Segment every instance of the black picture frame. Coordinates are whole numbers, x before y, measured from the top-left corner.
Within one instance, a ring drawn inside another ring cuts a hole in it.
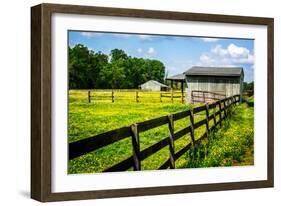
[[[274,183],[274,81],[273,65],[274,57],[274,20],[270,18],[252,17],[208,14],[179,12],[144,10],[113,8],[70,5],[48,4],[41,4],[31,8],[31,197],[42,202],[101,198],[148,195],[155,195],[177,193],[197,192],[227,190],[242,189],[273,187]],[[52,175],[51,162],[51,120],[52,122],[51,103],[52,96],[51,89],[51,29],[52,25],[51,18],[54,13],[62,13],[84,15],[91,15],[142,18],[146,18],[190,21],[199,22],[213,22],[256,25],[263,25],[267,26],[267,55],[267,90],[268,94],[267,99],[267,129],[267,180],[224,183],[189,185],[176,186],[176,185],[157,187],[126,189],[119,189],[54,193],[51,190],[52,184],[51,179]]]

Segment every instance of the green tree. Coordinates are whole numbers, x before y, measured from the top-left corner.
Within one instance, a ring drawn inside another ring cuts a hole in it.
[[[124,88],[123,85],[124,81],[126,77],[124,70],[124,66],[123,60],[120,59],[108,64],[104,67],[103,68],[100,73],[100,79],[102,83],[102,88],[106,88],[117,89]]]
[[[89,51],[88,48],[80,44],[79,44],[72,48],[69,48],[69,86],[71,89],[74,88],[86,88],[89,80],[88,79],[88,75],[87,75],[89,68],[89,62],[90,56],[91,56]]]
[[[93,59],[94,59],[94,63],[92,67],[91,76],[92,76],[92,80],[91,82],[93,83],[90,88],[100,88],[100,87],[102,83],[100,80],[100,79],[99,75],[103,67],[107,66],[108,64],[108,56],[100,52],[96,53],[95,52]]]
[[[69,85],[70,89],[81,89],[94,88],[98,87],[99,81],[98,81],[100,69],[104,66],[108,64],[108,56],[99,52],[100,53],[95,53],[83,45],[82,44],[78,44],[72,48],[69,48]]]
[[[100,52],[95,52],[89,49],[85,46],[81,44],[76,44],[73,48],[69,48],[69,88],[72,89],[105,89],[109,88],[114,89],[125,89],[138,88],[139,85],[149,80],[155,80],[160,82],[164,82],[165,68],[164,64],[158,60],[145,59],[128,56],[122,49],[114,49],[111,51],[109,56]]]
[[[254,93],[254,82],[253,81],[249,83],[245,82],[243,84],[243,90],[246,91],[253,91]]]
[[[110,54],[111,58],[111,62],[113,62],[121,59],[125,60],[129,57],[127,55],[123,50],[119,49],[115,49],[111,50]]]

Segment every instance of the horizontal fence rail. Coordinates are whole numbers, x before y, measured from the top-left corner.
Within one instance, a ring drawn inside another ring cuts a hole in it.
[[[147,91],[143,90],[129,91],[125,91],[119,90],[115,91],[115,90],[110,91],[106,90],[104,91],[100,90],[94,91],[96,90],[90,91],[92,90],[88,91],[88,101],[89,103],[94,102],[112,102],[112,103],[120,101],[125,101],[138,102],[136,103],[143,102],[152,102],[152,100],[155,102],[179,102],[184,103],[185,95],[184,91],[175,90],[165,91]]]
[[[226,95],[219,92],[202,91],[200,90],[193,90],[191,93],[191,99],[193,103],[199,102],[204,103],[210,102],[217,101],[226,97]]]
[[[124,160],[104,170],[104,172],[125,171],[131,168],[135,170],[141,170],[141,161],[149,157],[165,147],[169,145],[169,158],[157,169],[175,168],[175,161],[181,157],[185,152],[189,150],[192,145],[200,143],[203,139],[208,137],[209,132],[213,131],[217,125],[222,125],[222,121],[230,114],[229,108],[240,102],[240,95],[235,95],[217,101],[210,104],[206,104],[186,111],[180,112],[133,124],[130,126],[124,127],[110,131],[91,137],[74,142],[69,143],[69,160],[73,159],[124,139],[130,137],[132,142],[132,155]],[[141,133],[164,125],[168,125],[169,131],[169,136],[168,136],[156,143],[140,151],[140,139],[139,134]],[[175,141],[187,134],[190,134],[192,141],[175,153],[174,141]],[[174,122],[187,117],[190,117],[190,125],[174,133]],[[206,131],[199,139],[195,140],[194,135],[194,130],[206,124]],[[207,117],[195,123],[194,120],[194,115],[205,110]],[[213,126],[210,129],[209,124],[210,120],[214,122]],[[217,116],[219,116],[219,120],[217,122]],[[218,111],[215,110],[219,107]]]

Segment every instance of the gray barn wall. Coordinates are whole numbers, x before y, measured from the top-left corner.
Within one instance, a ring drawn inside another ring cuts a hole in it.
[[[189,103],[193,102],[192,101],[191,96],[191,91],[196,90],[214,92],[226,95],[227,97],[238,94],[242,95],[243,83],[243,76],[239,77],[213,77],[207,76],[209,77],[199,76],[195,76],[189,77],[191,76],[187,77],[186,76],[187,88],[187,93],[186,97],[187,97],[186,101]]]

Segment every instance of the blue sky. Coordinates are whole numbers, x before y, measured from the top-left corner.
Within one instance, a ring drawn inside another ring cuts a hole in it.
[[[185,72],[188,69],[193,66],[243,66],[245,75],[244,80],[248,82],[253,81],[254,65],[254,40],[242,39],[211,38],[182,36],[148,35],[112,33],[93,32],[69,31],[69,46],[72,47],[78,44],[83,44],[93,51],[97,52],[99,51],[108,55],[112,49],[118,48],[124,50],[129,55],[135,57],[139,57],[159,60],[164,63],[167,72],[169,76]]]

